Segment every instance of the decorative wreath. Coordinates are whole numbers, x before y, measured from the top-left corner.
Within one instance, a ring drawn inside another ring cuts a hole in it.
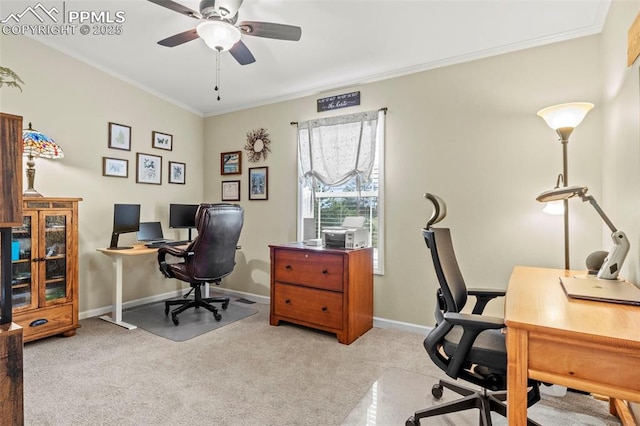
[[[271,142],[269,138],[269,134],[267,130],[263,128],[258,128],[260,129],[253,130],[247,133],[247,141],[244,148],[247,151],[247,155],[249,162],[258,162],[262,159],[266,160],[268,153],[272,151],[269,146]]]

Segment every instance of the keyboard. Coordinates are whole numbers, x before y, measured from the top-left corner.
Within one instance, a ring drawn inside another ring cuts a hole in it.
[[[163,246],[175,246],[186,245],[190,243],[192,241],[186,240],[182,240],[180,241],[166,241],[156,242],[145,244],[146,247],[151,248],[157,248]]]

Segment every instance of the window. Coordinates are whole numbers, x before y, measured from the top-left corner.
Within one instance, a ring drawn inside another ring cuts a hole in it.
[[[301,164],[299,168],[300,172],[298,222],[298,239],[322,238],[322,229],[329,226],[340,226],[346,216],[365,216],[365,227],[369,233],[369,239],[374,252],[374,273],[383,274],[383,199],[384,177],[383,169],[384,135],[384,111],[380,111],[373,130],[374,136],[371,152],[373,158],[369,177],[363,177],[361,173],[357,173],[353,176],[332,185],[325,182],[321,178],[304,179],[305,167]],[[347,136],[343,139],[338,138],[342,144],[356,143],[353,138]],[[303,139],[305,135],[300,136],[300,132],[309,134],[308,130],[301,129],[299,125],[299,138]],[[303,145],[301,150],[299,144],[299,149],[303,154],[307,151]],[[300,155],[299,161],[304,161]]]

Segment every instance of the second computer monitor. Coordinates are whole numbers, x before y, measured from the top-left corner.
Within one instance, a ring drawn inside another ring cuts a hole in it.
[[[191,240],[191,229],[196,228],[195,218],[197,210],[199,206],[198,204],[169,204],[169,228],[178,228],[189,229],[189,240]]]

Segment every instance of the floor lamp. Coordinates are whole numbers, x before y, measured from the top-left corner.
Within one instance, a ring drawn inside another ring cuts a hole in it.
[[[562,180],[565,187],[569,185],[568,177],[567,144],[573,131],[583,120],[586,115],[594,106],[593,104],[584,102],[576,102],[574,103],[568,103],[551,106],[538,111],[537,115],[544,119],[548,126],[555,130],[562,145],[563,159],[563,163]],[[569,249],[569,219],[568,200],[564,198],[563,202],[564,212],[564,245],[565,267],[566,271],[570,269]]]

